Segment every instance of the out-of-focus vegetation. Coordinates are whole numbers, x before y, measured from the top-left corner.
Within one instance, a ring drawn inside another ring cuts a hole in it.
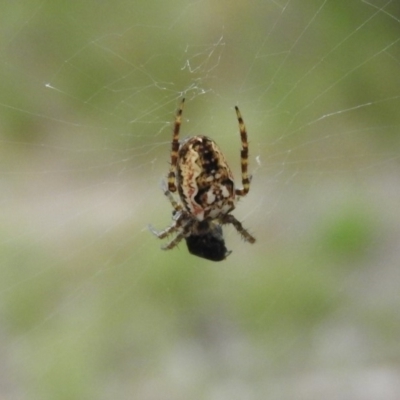
[[[315,0],[310,2],[166,2],[25,2],[4,4],[0,19],[0,182],[1,186],[0,269],[0,397],[6,399],[301,399],[318,398],[395,399],[400,395],[399,306],[399,179],[400,15],[396,4]],[[242,242],[232,227],[224,228],[227,245],[234,252],[225,262],[216,264],[190,256],[184,243],[169,253],[160,250],[161,243],[146,230],[148,222],[161,229],[171,222],[171,207],[158,187],[168,168],[171,125],[180,96],[187,97],[181,135],[206,134],[219,141],[240,183],[239,138],[233,105],[239,104],[249,132],[252,189],[234,213],[257,238],[255,246]]]

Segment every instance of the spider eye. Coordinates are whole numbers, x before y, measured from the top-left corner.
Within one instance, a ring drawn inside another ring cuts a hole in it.
[[[213,261],[221,261],[225,259],[230,253],[227,249],[223,238],[221,226],[217,225],[206,233],[198,235],[193,234],[185,238],[188,249],[190,253],[199,257],[207,259]]]

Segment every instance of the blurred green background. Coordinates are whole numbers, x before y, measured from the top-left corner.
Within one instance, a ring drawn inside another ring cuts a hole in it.
[[[398,399],[400,395],[400,228],[399,140],[400,112],[400,9],[395,1],[246,1],[157,2],[25,1],[3,4],[0,19],[0,182],[1,186],[0,349],[0,399],[9,399],[291,399]],[[182,95],[186,97],[181,137],[204,133],[219,142],[240,184],[240,139],[233,105],[239,105],[247,127],[250,143],[251,191],[233,213],[258,240],[253,246],[243,242],[231,226],[224,228],[226,242],[233,255],[220,264],[190,256],[184,243],[169,253],[159,249],[162,243],[147,231],[148,222],[160,230],[171,224],[171,207],[159,187],[168,170],[172,121]]]

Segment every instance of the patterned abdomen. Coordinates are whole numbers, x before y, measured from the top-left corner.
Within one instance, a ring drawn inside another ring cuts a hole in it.
[[[178,189],[181,200],[186,210],[196,217],[200,221],[208,218],[213,219],[218,218],[220,214],[224,215],[235,209],[235,191],[233,175],[221,151],[215,142],[206,136],[196,136],[185,140],[180,146],[177,165],[177,177]]]

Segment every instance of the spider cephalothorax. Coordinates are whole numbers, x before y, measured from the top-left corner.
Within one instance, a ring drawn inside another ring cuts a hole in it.
[[[176,116],[172,144],[170,170],[168,176],[168,187],[163,187],[164,194],[168,197],[174,209],[173,214],[173,225],[160,232],[151,227],[151,231],[159,238],[164,238],[170,234],[177,232],[177,236],[162,249],[170,249],[176,246],[184,237],[190,253],[209,260],[218,261],[225,259],[230,253],[225,246],[222,231],[222,224],[232,224],[245,240],[251,243],[255,243],[255,238],[248,233],[237,219],[229,213],[235,208],[237,197],[244,196],[248,193],[250,186],[250,180],[247,173],[248,153],[247,133],[238,107],[235,108],[239,124],[242,146],[241,155],[242,189],[235,188],[234,179],[231,171],[222,152],[213,140],[205,136],[194,136],[179,142],[179,133],[184,102],[183,98]],[[178,190],[181,204],[177,203],[172,194]]]

